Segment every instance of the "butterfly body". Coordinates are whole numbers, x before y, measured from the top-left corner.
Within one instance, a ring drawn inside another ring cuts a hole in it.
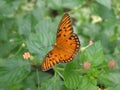
[[[73,30],[69,14],[66,13],[63,17],[58,27],[58,28],[56,36],[56,42],[53,46],[53,49],[49,52],[48,53],[45,57],[42,64],[42,70],[44,71],[48,70],[54,66],[59,63],[69,62],[73,60],[77,54],[80,48],[80,42],[78,37],[74,32],[73,34]]]

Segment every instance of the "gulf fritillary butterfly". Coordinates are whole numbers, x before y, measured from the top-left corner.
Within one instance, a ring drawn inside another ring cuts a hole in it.
[[[59,25],[58,28],[56,36],[56,43],[54,44],[54,48],[49,52],[48,53],[45,57],[42,63],[42,69],[43,71],[47,71],[48,70],[54,66],[59,63],[69,62],[73,60],[77,54],[80,48],[80,42],[78,37],[74,32],[73,34],[73,30],[70,17],[68,13],[66,13],[61,20]]]

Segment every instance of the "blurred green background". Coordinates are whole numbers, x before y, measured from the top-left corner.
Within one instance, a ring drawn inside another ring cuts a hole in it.
[[[100,41],[102,47],[106,62],[110,60],[115,60],[116,64],[116,69],[110,71],[113,72],[111,80],[113,78],[115,84],[114,87],[108,85],[108,90],[119,90],[120,86],[120,30],[120,0],[0,0],[0,90],[80,90],[78,89],[69,89],[65,86],[63,81],[58,75],[54,76],[54,75],[48,72],[46,73],[32,67],[33,63],[40,65],[44,57],[48,51],[52,49],[52,46],[55,42],[57,28],[61,19],[65,12],[69,13],[72,19],[73,27],[75,32],[79,37],[81,43],[81,47],[86,46],[91,39],[95,42]],[[32,62],[28,60],[24,60],[23,57],[24,52],[30,52],[33,61]],[[92,87],[92,89],[88,88],[89,89],[80,89],[83,90],[97,90]]]

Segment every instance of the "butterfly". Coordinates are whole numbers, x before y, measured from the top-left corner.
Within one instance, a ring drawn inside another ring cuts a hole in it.
[[[41,67],[43,71],[46,71],[50,69],[54,66],[59,63],[64,63],[72,61],[76,56],[79,51],[80,47],[80,42],[78,37],[73,31],[72,22],[71,24],[71,19],[68,13],[65,13],[61,20],[59,25],[58,28],[56,35],[56,42],[53,47],[53,49],[49,52],[48,53],[45,57],[42,63],[42,67]]]

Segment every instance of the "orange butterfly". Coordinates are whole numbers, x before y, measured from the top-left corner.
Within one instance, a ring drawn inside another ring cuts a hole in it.
[[[73,34],[73,30],[70,17],[68,13],[66,13],[63,17],[59,24],[57,33],[56,38],[56,43],[54,44],[54,48],[49,52],[48,53],[45,57],[42,63],[42,69],[43,71],[47,71],[48,70],[54,66],[59,63],[69,62],[73,60],[77,54],[80,48],[80,42],[78,37],[74,32]]]

